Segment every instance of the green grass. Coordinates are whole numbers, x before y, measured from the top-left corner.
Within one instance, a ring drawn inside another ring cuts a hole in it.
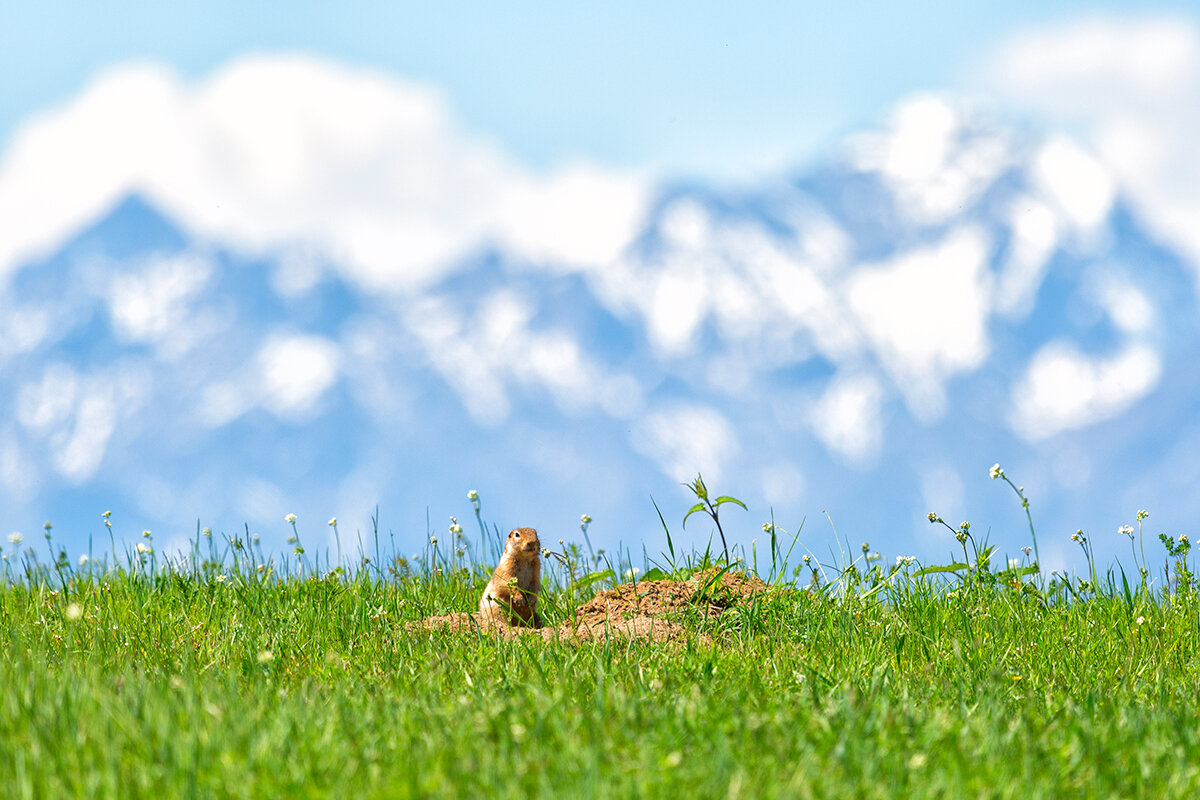
[[[244,557],[222,570],[195,561],[151,568],[131,557],[121,569],[25,564],[0,585],[0,797],[717,797],[1061,797],[1196,796],[1200,786],[1200,603],[1186,587],[1169,594],[1109,589],[1073,595],[1062,587],[1033,592],[1025,581],[917,577],[918,567],[859,574],[856,567],[818,592],[787,584],[721,616],[685,618],[693,636],[680,645],[621,641],[587,644],[405,631],[404,622],[473,606],[484,583],[482,568],[463,569],[450,558],[433,570],[340,573],[282,577]],[[559,568],[543,601],[549,622],[558,621],[575,601]]]

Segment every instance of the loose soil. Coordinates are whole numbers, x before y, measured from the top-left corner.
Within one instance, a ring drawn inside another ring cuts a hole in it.
[[[461,612],[428,618],[405,626],[409,630],[477,630],[496,634],[506,638],[517,635],[539,636],[545,640],[590,641],[609,638],[644,639],[661,642],[686,639],[687,630],[681,623],[671,618],[689,609],[700,609],[711,615],[717,615],[728,609],[747,602],[768,588],[760,579],[740,573],[727,572],[714,582],[717,569],[710,569],[687,580],[665,579],[626,584],[599,592],[591,599],[577,608],[574,618],[556,625],[535,629],[498,623],[475,612]]]

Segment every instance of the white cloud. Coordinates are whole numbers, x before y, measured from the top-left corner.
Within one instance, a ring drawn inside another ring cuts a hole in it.
[[[832,220],[804,204],[795,203],[791,209],[796,236],[775,236],[757,221],[718,219],[694,199],[682,198],[665,207],[660,220],[661,246],[645,255],[620,259],[604,272],[593,275],[594,286],[602,300],[618,311],[631,310],[642,317],[650,342],[658,355],[667,358],[687,357],[694,350],[702,326],[711,319],[724,344],[742,348],[731,355],[759,367],[790,363],[798,351],[811,352],[807,337],[818,351],[836,361],[858,355],[863,339],[853,324],[846,324],[847,313],[837,280],[846,258],[848,236]]]
[[[952,375],[977,368],[988,354],[987,322],[990,306],[989,243],[980,229],[968,228],[950,232],[940,244],[903,253],[881,264],[864,266],[848,281],[847,296],[849,307],[914,413],[927,420],[942,413],[945,401],[943,382]]]
[[[549,393],[560,409],[571,414],[597,409],[616,417],[629,417],[641,407],[642,391],[636,380],[627,374],[611,371],[591,358],[566,329],[538,330],[532,326],[534,309],[527,300],[511,290],[499,290],[488,296],[470,313],[446,297],[430,296],[407,306],[402,320],[423,347],[432,366],[456,392],[476,422],[486,425],[497,425],[508,417],[511,407],[509,391],[515,388]]]
[[[860,374],[836,377],[811,409],[809,420],[813,433],[833,452],[852,464],[863,466],[869,465],[878,455],[883,441],[883,428],[881,414],[883,389],[873,376]]]
[[[893,111],[890,136],[883,140],[877,168],[888,176],[899,181],[911,182],[927,180],[943,171],[958,127],[957,114],[948,104],[933,96],[921,96],[910,100]]]
[[[207,284],[212,272],[212,263],[207,259],[196,254],[186,253],[181,255],[151,259],[136,273],[118,273],[111,278],[106,292],[109,311],[114,331],[125,341],[152,344],[169,357],[177,357],[192,347],[205,332],[190,312],[189,301]]]
[[[1093,300],[1103,309],[1117,329],[1131,336],[1137,336],[1146,332],[1154,323],[1155,309],[1151,301],[1142,290],[1127,280],[1112,274],[1106,274],[1095,280],[1088,288]]]
[[[1024,376],[1017,382],[1012,391],[1010,425],[1023,438],[1034,441],[1117,416],[1147,394],[1157,385],[1162,369],[1161,357],[1152,349],[1144,345],[1130,344],[1111,358],[1091,358],[1078,352],[1071,344],[1054,342],[1040,349],[1034,356]]]
[[[642,223],[646,209],[645,186],[627,176],[608,173],[591,166],[580,164],[569,166],[543,180],[526,179],[514,182],[500,209],[500,238],[509,248],[532,259],[565,266],[580,265],[598,267],[608,263],[620,255]]]
[[[673,202],[663,210],[660,221],[660,232],[665,241],[675,248],[696,251],[704,248],[712,233],[712,222],[706,209],[695,200],[685,198]]]
[[[303,415],[312,410],[320,398],[337,381],[341,354],[339,348],[332,342],[321,337],[305,335],[276,336],[268,340],[259,351],[257,359],[262,405],[277,416],[294,416]]]
[[[267,336],[243,366],[222,378],[205,382],[197,400],[194,413],[204,425],[215,428],[225,425],[259,406],[282,419],[301,423],[320,411],[322,397],[343,377],[345,357],[339,344],[321,336],[290,333],[276,333]]]
[[[1115,182],[1109,170],[1092,156],[1065,137],[1058,136],[1052,139],[1040,148],[1033,161],[1033,179],[1036,186],[1055,203],[1065,217],[1077,227],[1086,230],[1098,228],[1106,219],[1115,200],[1116,192]]]
[[[683,353],[690,348],[697,331],[708,311],[708,295],[703,276],[696,270],[688,270],[685,264],[676,269],[664,270],[654,281],[647,318],[651,340],[659,350],[667,354]]]
[[[0,363],[10,356],[31,351],[47,338],[50,332],[51,315],[43,308],[16,305],[11,299],[0,295]]]
[[[705,406],[694,404],[680,404],[667,409],[653,412],[638,421],[633,434],[633,445],[637,451],[654,460],[667,477],[682,481],[692,479],[698,471],[710,485],[719,484],[729,462],[738,453],[738,445],[732,424],[717,411]]]
[[[887,131],[870,133],[851,138],[848,142],[850,164],[858,171],[877,172],[896,195],[898,209],[913,221],[924,224],[937,224],[957,214],[989,185],[1011,161],[1011,149],[1005,140],[978,127],[962,107],[955,107],[939,96],[921,94],[907,99],[895,108]]]
[[[6,220],[6,235],[0,242],[0,280],[26,260],[47,252],[129,193],[140,192],[195,234],[257,252],[305,247],[323,256],[362,286],[403,290],[439,276],[470,251],[498,242],[519,258],[554,259],[576,269],[601,265],[626,247],[643,212],[647,191],[641,178],[576,165],[542,176],[527,172],[486,143],[460,131],[437,93],[396,79],[303,57],[249,57],[232,63],[198,85],[186,85],[160,66],[129,66],[108,71],[64,107],[41,114],[19,129],[0,161],[0,217]]]
[[[797,239],[801,254],[800,260],[822,274],[829,274],[846,266],[849,261],[849,255],[853,247],[853,238],[821,209],[806,203],[794,209],[792,214],[794,226],[798,232]]]
[[[1049,261],[1058,245],[1060,227],[1056,215],[1047,204],[1030,196],[1019,196],[1011,205],[1008,213],[1011,238],[1006,258],[1001,266],[996,287],[994,301],[997,312],[1013,319],[1024,319],[1031,313]]]
[[[79,391],[79,379],[74,370],[63,364],[51,364],[45,369],[40,381],[23,383],[18,390],[15,409],[18,422],[33,433],[44,434],[65,423],[73,411]]]
[[[116,424],[116,410],[110,392],[99,386],[92,386],[89,394],[82,397],[75,411],[75,422],[66,439],[61,445],[54,462],[59,474],[70,481],[80,483],[91,477],[98,468]]]
[[[1180,98],[1177,92],[1189,85],[1190,71],[1199,66],[1195,23],[1186,18],[1156,18],[1128,19],[1091,17],[1029,31],[1010,38],[993,57],[993,80],[1027,92],[1039,103],[1055,102],[1063,113],[1088,117],[1100,106],[1139,97],[1141,103],[1153,104]]]
[[[1200,227],[1194,223],[1200,216],[1200,156],[1195,146],[1200,134],[1200,28],[1193,19],[1152,17],[1138,19],[1090,18],[1032,31],[1012,37],[991,57],[988,80],[1018,108],[1029,109],[1055,124],[1079,131],[1114,176],[1142,223],[1151,231],[1189,255],[1200,280]],[[1108,194],[1102,182],[1090,178],[1070,191],[1079,193],[1077,210],[1088,216],[1099,212],[1086,206]],[[1087,182],[1100,191],[1091,199],[1081,196]]]
[[[23,382],[16,392],[15,417],[34,444],[26,452],[34,451],[62,477],[73,483],[81,483],[91,478],[99,468],[118,423],[123,419],[138,414],[146,398],[146,376],[136,370],[122,365],[111,366],[96,374],[80,374],[67,365],[55,364],[46,367],[40,380]]]

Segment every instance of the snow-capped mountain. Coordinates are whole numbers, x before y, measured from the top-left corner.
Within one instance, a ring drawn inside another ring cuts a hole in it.
[[[0,292],[0,497],[9,528],[31,532],[46,518],[72,550],[108,543],[100,513],[109,509],[120,537],[152,529],[159,541],[179,543],[200,525],[231,532],[248,527],[277,547],[290,532],[283,515],[299,514],[301,532],[323,548],[334,515],[351,543],[378,504],[383,528],[403,552],[472,514],[465,492],[478,489],[488,521],[539,526],[545,539],[578,539],[578,515],[591,514],[593,543],[658,552],[665,545],[651,494],[673,526],[688,502],[680,483],[701,471],[716,490],[745,499],[751,513],[729,512],[733,539],[748,546],[771,517],[821,555],[865,541],[888,557],[909,552],[937,560],[956,545],[924,515],[969,520],[1012,556],[1028,541],[1023,512],[1008,487],[987,477],[997,460],[1030,496],[1044,562],[1053,567],[1078,561],[1068,537],[1077,527],[1091,532],[1101,558],[1123,554],[1116,528],[1149,507],[1153,531],[1186,532],[1200,511],[1192,486],[1200,471],[1200,338],[1196,267],[1148,234],[1105,165],[1064,136],[1003,126],[952,97],[924,96],[903,102],[879,130],[847,138],[823,163],[749,187],[664,183],[627,195],[594,175],[562,196],[517,176],[518,189],[483,199],[466,245],[451,247],[410,219],[367,260],[353,252],[354,236],[304,217],[302,237],[275,217],[253,242],[254,218],[196,210],[162,177],[128,182],[83,223],[29,246],[0,220],[0,256],[11,254]],[[626,235],[589,239],[588,208],[612,231],[615,206],[636,211]],[[367,214],[377,181],[365,180],[368,194],[345,202]],[[386,218],[362,224],[364,241],[389,230]],[[286,201],[259,193],[250,208],[282,208]],[[205,202],[219,203],[226,188],[205,185]],[[709,532],[693,519],[687,533],[702,544]],[[410,241],[424,256],[386,253]],[[394,123],[407,130],[431,124],[423,118]]]

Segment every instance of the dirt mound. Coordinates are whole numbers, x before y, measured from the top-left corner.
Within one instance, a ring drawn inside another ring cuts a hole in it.
[[[687,580],[662,579],[626,584],[599,592],[591,599],[577,608],[574,617],[557,625],[534,629],[498,623],[477,613],[461,612],[432,617],[406,625],[407,630],[478,630],[509,638],[515,636],[539,636],[545,640],[592,641],[608,638],[647,639],[654,641],[676,641],[686,637],[686,628],[668,617],[689,608],[701,608],[714,615],[750,599],[768,588],[760,579],[740,573],[727,572],[716,579],[717,569],[710,569]]]
[[[709,614],[717,614],[766,590],[766,586],[760,579],[740,573],[727,572],[714,581],[717,570],[711,569],[684,581],[665,579],[626,584],[600,592],[577,609],[577,618],[589,623],[615,619],[627,619],[639,616],[659,616],[681,611],[691,607],[707,608]]]

